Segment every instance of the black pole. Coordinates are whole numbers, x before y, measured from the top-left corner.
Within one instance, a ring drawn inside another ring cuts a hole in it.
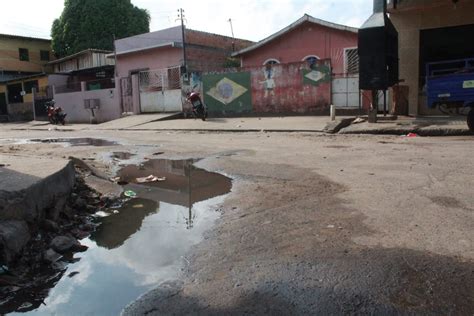
[[[362,90],[358,89],[358,100],[359,112],[359,116],[363,115],[362,114],[362,110],[361,97],[361,91]]]
[[[180,14],[179,19],[180,17],[181,22],[182,36],[183,54],[183,63],[186,74],[187,72],[187,67],[186,48],[185,34],[184,17],[184,11],[181,7],[178,11]]]

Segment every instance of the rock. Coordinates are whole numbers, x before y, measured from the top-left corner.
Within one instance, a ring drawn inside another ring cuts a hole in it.
[[[54,238],[51,242],[50,247],[55,251],[59,253],[63,253],[69,251],[73,248],[79,244],[75,238],[64,236],[59,236]]]
[[[84,245],[82,245],[78,243],[78,244],[72,247],[71,250],[74,252],[83,252],[87,251],[89,247]]]
[[[95,206],[91,205],[87,205],[86,208],[87,212],[91,214],[94,214],[97,210],[97,208]]]
[[[81,240],[90,236],[90,233],[79,229],[74,229],[70,232],[78,239]]]
[[[0,221],[0,261],[7,264],[17,256],[22,251],[23,247],[27,244],[31,237],[27,223],[24,221],[9,220],[5,221]]]
[[[95,230],[95,225],[91,223],[86,223],[84,224],[79,226],[79,229],[86,232],[91,232]]]
[[[80,198],[77,198],[74,204],[75,204],[75,207],[82,209],[87,208],[87,204],[85,200],[79,197]]]
[[[46,231],[53,232],[58,232],[59,230],[59,225],[55,222],[47,219],[43,221],[42,226]]]
[[[52,249],[51,248],[47,250],[46,250],[43,255],[43,259],[48,262],[53,263],[58,261],[62,256]]]

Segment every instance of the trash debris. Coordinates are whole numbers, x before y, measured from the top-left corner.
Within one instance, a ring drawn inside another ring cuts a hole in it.
[[[403,137],[412,138],[419,137],[419,135],[415,133],[409,133],[406,135],[402,135]]]
[[[72,272],[67,276],[70,278],[71,278],[80,273],[81,272],[75,271],[73,272]]]
[[[9,270],[7,266],[3,265],[1,266],[0,267],[0,275],[7,274],[8,274]]]
[[[366,121],[364,118],[358,117],[356,119],[352,121],[352,124],[356,124],[361,123]]]
[[[164,152],[160,151],[161,152],[156,152],[151,155],[154,155],[155,156],[164,154]]]
[[[117,210],[113,210],[113,214],[118,214],[121,213]]]
[[[131,207],[133,208],[144,208],[144,205],[142,204],[136,204]]]
[[[335,225],[327,225],[327,228],[335,228]]]
[[[130,190],[128,190],[124,192],[124,194],[127,198],[128,197],[132,198],[137,196],[137,195],[134,191]]]
[[[94,214],[98,217],[105,217],[110,216],[110,213],[109,213],[102,211],[98,211],[98,212]]]
[[[0,164],[0,168],[3,167],[7,167],[11,165],[7,164]]]
[[[159,177],[152,175],[150,175],[146,177],[136,178],[136,181],[139,183],[147,183],[152,182],[165,181],[166,179],[166,177]]]

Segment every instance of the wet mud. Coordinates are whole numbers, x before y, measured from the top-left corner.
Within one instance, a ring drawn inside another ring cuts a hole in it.
[[[334,315],[370,314],[393,315],[471,315],[474,310],[474,263],[468,260],[401,248],[367,247],[354,242],[353,238],[374,233],[364,223],[365,217],[342,198],[346,188],[325,178],[310,170],[296,168],[286,165],[272,165],[258,164],[236,159],[232,164],[223,161],[216,167],[223,168],[241,180],[223,207],[223,216],[218,225],[196,249],[191,256],[184,283],[166,283],[144,296],[124,310],[124,315],[188,314],[274,314],[278,315],[299,314]]]

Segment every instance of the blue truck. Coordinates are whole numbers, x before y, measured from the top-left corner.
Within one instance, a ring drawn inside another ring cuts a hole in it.
[[[449,113],[454,110],[458,113],[467,112],[467,123],[470,130],[474,132],[474,57],[467,59],[453,60],[438,62],[434,62],[426,64],[426,90],[428,103],[428,107],[433,108],[438,108],[445,113]]]

